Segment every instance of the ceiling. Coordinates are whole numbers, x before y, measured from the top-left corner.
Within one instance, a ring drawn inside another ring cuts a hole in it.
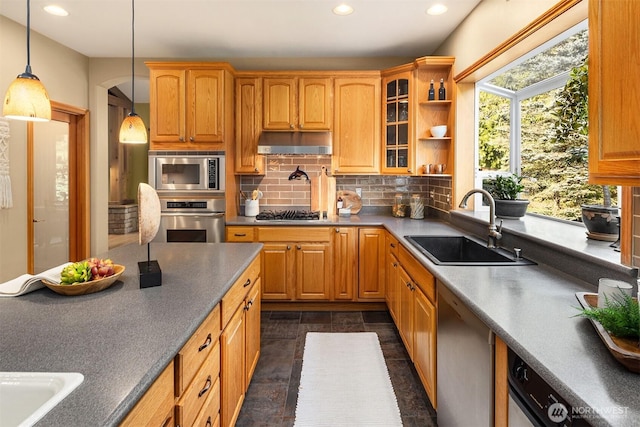
[[[404,57],[415,58],[431,54],[475,7],[481,0],[343,0],[355,9],[349,16],[337,16],[332,11],[342,0],[135,0],[135,56],[139,58],[174,59],[216,59],[247,58]],[[31,0],[31,29],[88,57],[131,57],[131,0]],[[0,14],[26,26],[26,0],[0,0]],[[70,12],[66,17],[53,16],[44,11],[43,7],[53,2]],[[436,2],[444,3],[449,9],[445,14],[438,16],[427,15],[426,10]]]

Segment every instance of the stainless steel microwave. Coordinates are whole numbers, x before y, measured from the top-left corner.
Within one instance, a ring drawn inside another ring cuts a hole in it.
[[[164,191],[206,191],[225,192],[225,154],[189,155],[158,153],[149,152],[149,184],[157,190]]]

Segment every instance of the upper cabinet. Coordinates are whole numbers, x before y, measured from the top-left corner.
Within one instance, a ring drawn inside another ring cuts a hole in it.
[[[332,78],[324,77],[273,76],[263,78],[263,130],[293,130],[302,131],[331,130],[333,109],[333,95]]]
[[[413,113],[413,98],[410,90],[413,86],[412,70],[402,70],[408,68],[406,66],[385,76],[382,81],[383,93],[383,109],[382,114],[384,118],[383,141],[383,162],[382,173],[395,174],[415,174],[414,153],[415,142],[412,133],[412,121],[409,114]]]
[[[150,72],[150,149],[189,150],[224,150],[226,139],[233,136],[233,77],[229,64],[215,63],[173,63],[169,62],[155,63],[147,62]]]
[[[452,74],[454,57],[421,57],[413,63],[383,71],[382,92],[383,139],[382,148],[383,165],[381,170],[383,174],[395,174],[422,175],[428,172],[422,166],[441,164],[445,165],[444,175],[451,175],[454,157],[453,133],[455,129],[455,91]],[[431,135],[431,128],[440,125],[447,125],[447,132],[442,136]],[[430,94],[432,83],[433,89]]]
[[[236,129],[235,136],[236,140],[235,161],[235,172],[239,174],[265,174],[264,167],[265,163],[263,155],[257,154],[257,145],[261,130],[262,105],[262,79],[258,77],[238,77],[235,82],[236,88],[235,123]]]
[[[636,0],[618,0],[614,2],[602,0],[589,0],[589,182],[596,184],[606,184],[632,186],[640,186],[640,116],[638,112],[640,105],[640,81],[637,77],[640,66],[640,31],[636,20],[629,18],[640,16],[640,3]]]
[[[369,76],[347,77],[336,77],[334,84],[335,101],[334,106],[334,121],[332,167],[333,174],[378,174],[380,170],[380,136],[381,122],[380,118],[381,102],[381,86],[379,72]]]

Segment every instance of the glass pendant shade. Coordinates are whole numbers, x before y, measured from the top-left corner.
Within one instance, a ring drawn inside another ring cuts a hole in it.
[[[51,118],[51,105],[49,97],[45,87],[35,75],[26,72],[17,76],[17,77],[9,87],[5,96],[3,108],[3,114],[6,118],[13,119],[33,121],[49,121]]]
[[[138,144],[147,144],[147,132],[143,121],[140,116],[134,113],[130,113],[123,121],[120,128],[119,137],[119,143]]]

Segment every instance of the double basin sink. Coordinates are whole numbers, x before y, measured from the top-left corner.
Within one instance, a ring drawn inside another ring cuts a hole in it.
[[[434,263],[438,265],[492,266],[503,266],[532,265],[536,263],[500,248],[489,248],[485,245],[465,236],[415,236],[404,236],[409,242]]]

